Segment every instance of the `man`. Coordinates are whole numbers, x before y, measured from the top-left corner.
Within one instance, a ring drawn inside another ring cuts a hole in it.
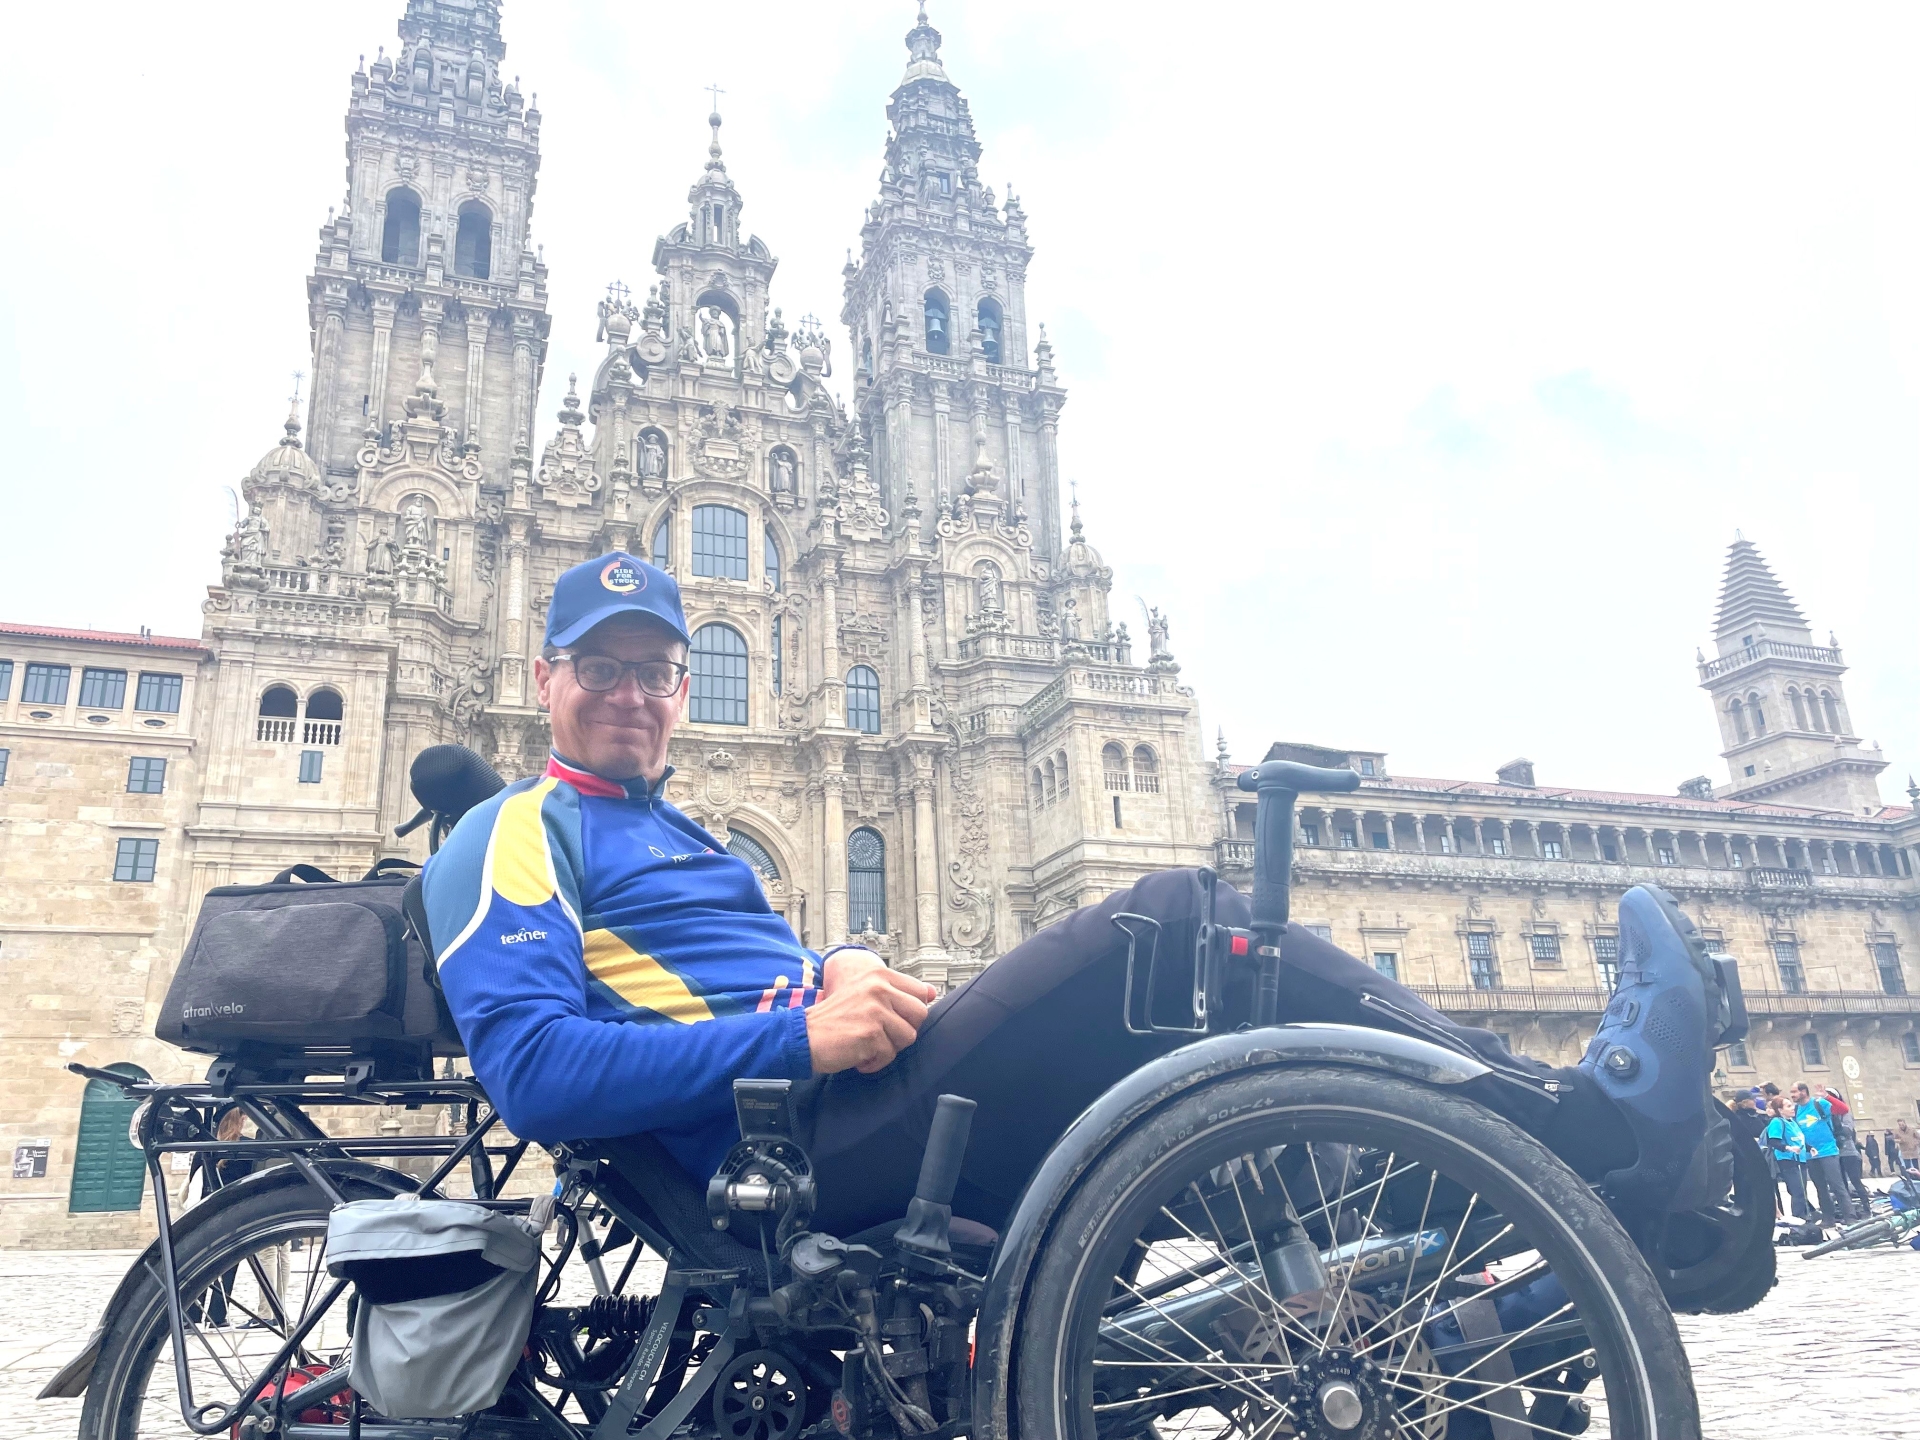
[[[424,887],[443,985],[478,1076],[516,1134],[546,1142],[651,1134],[693,1178],[710,1175],[736,1136],[730,1089],[735,1078],[793,1079],[820,1192],[815,1226],[841,1235],[900,1216],[910,1197],[937,1095],[952,1090],[979,1102],[955,1212],[996,1227],[1005,1221],[1030,1174],[1075,1116],[1106,1088],[1181,1040],[1129,1035],[1121,1023],[1127,950],[1110,917],[1124,911],[1158,918],[1165,954],[1191,953],[1201,897],[1194,871],[1158,873],[1045,929],[945,998],[855,945],[807,951],[767,905],[754,872],[664,800],[669,740],[687,702],[689,632],[674,579],[630,555],[615,552],[569,570],[556,583],[535,678],[555,746],[544,775],[517,783],[466,815],[426,871]],[[1283,944],[1282,1020],[1378,1023],[1360,1000],[1369,992],[1454,1035],[1490,1062],[1550,1086],[1473,1082],[1473,1094],[1542,1139],[1629,1215],[1654,1218],[1724,1200],[1732,1175],[1732,1130],[1706,1087],[1725,997],[1695,928],[1662,893],[1637,887],[1621,903],[1622,983],[1580,1066],[1558,1070],[1510,1055],[1491,1032],[1454,1026],[1399,985],[1295,925]],[[1221,887],[1220,921],[1247,924],[1246,899]]]
[[[1804,1081],[1793,1087],[1794,1120],[1804,1135],[1808,1150],[1808,1174],[1819,1198],[1820,1217],[1824,1220],[1846,1222],[1856,1219],[1840,1167],[1831,1105],[1823,1098],[1815,1098]]]
[[[1881,1178],[1881,1151],[1878,1137],[1869,1130],[1864,1142],[1864,1149],[1872,1178]]]

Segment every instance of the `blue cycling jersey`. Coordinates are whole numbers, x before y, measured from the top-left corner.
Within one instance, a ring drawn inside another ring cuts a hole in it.
[[[652,1132],[692,1175],[710,1175],[737,1134],[730,1089],[735,1078],[802,1078],[812,1073],[804,1010],[816,999],[820,964],[768,904],[754,870],[659,795],[666,782],[612,782],[553,757],[544,776],[515,783],[466,815],[425,869],[423,887],[443,988],[477,1075],[508,1126],[520,1137],[551,1142]]]

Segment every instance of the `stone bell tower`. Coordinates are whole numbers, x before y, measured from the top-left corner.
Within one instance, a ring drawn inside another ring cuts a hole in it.
[[[1698,657],[1701,687],[1713,698],[1731,781],[1721,795],[1838,810],[1853,816],[1879,811],[1882,802],[1875,777],[1887,765],[1878,748],[1863,745],[1854,728],[1840,680],[1847,668],[1835,638],[1819,646],[1797,604],[1777,579],[1754,544],[1741,536],[1730,546],[1716,622],[1716,658]]]
[[[501,575],[521,576],[524,545],[503,521],[507,495],[531,468],[529,435],[548,331],[544,268],[528,239],[541,118],[504,74],[498,0],[407,0],[397,53],[354,72],[347,116],[347,196],[323,227],[308,285],[313,377],[303,444],[296,414],[281,441],[240,482],[245,509],[223,551],[221,581],[205,601],[205,637],[217,660],[205,693],[213,712],[195,846],[196,889],[314,859],[345,873],[399,847],[391,828],[414,808],[405,783],[410,758],[430,743],[472,740],[483,709],[522,674],[504,662],[498,639]]]
[[[326,475],[352,475],[358,450],[370,434],[388,443],[406,400],[423,383],[446,408],[442,417],[460,451],[478,456],[491,486],[504,487],[515,442],[530,431],[548,330],[544,267],[529,240],[529,222],[539,161],[540,112],[524,106],[516,78],[504,78],[498,0],[410,0],[399,26],[400,52],[354,74],[347,118],[348,189],[344,205],[323,229],[315,271],[309,280],[314,376],[308,422],[309,452]]]
[[[1051,351],[1042,329],[1030,361],[1025,285],[1031,254],[1023,212],[1010,190],[1003,207],[979,176],[980,149],[968,104],[940,64],[940,33],[929,23],[923,6],[906,40],[910,62],[886,109],[891,126],[879,192],[861,228],[862,254],[846,266],[842,319],[852,333],[857,409],[873,442],[875,469],[885,505],[898,509],[914,476],[921,498],[943,503],[969,488],[969,476],[986,461],[1004,479],[1008,506],[1029,517],[1039,553],[1052,558],[1064,548],[1055,442],[1064,391],[1055,384]]]

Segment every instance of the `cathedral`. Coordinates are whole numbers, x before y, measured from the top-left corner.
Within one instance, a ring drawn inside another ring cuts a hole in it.
[[[1193,692],[1181,683],[1157,612],[1141,647],[1109,613],[1110,571],[1063,508],[1055,439],[1066,395],[1024,293],[1033,256],[1020,203],[981,184],[973,120],[923,12],[907,37],[907,67],[889,102],[883,176],[844,274],[846,355],[812,316],[789,322],[778,302],[775,251],[746,225],[746,199],[723,159],[720,115],[679,217],[655,240],[645,299],[615,284],[590,317],[605,352],[591,375],[567,377],[554,422],[540,414],[549,317],[545,270],[530,231],[542,118],[503,77],[497,0],[409,0],[397,52],[351,77],[345,201],[323,229],[308,288],[314,380],[305,415],[244,479],[245,508],[205,608],[212,694],[192,892],[310,860],[343,875],[405,850],[392,828],[411,814],[408,762],[428,744],[470,744],[512,779],[544,766],[549,735],[530,683],[553,579],[569,565],[616,548],[647,556],[680,581],[692,631],[690,715],[673,744],[671,798],[759,870],[775,907],[815,946],[858,932],[901,966],[943,985],[964,977],[1056,914],[1154,868],[1208,859],[1213,827]]]

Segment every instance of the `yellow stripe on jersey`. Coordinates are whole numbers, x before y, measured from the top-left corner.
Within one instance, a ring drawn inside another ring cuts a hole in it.
[[[585,965],[591,974],[631,1004],[685,1024],[713,1019],[713,1014],[705,1001],[691,992],[683,980],[651,956],[636,952],[612,931],[602,929],[586,932],[583,943]]]
[[[504,801],[496,817],[492,840],[491,881],[493,890],[510,903],[525,907],[536,907],[553,898],[556,892],[553,867],[542,815],[542,803],[558,782],[550,776],[529,789]]]

